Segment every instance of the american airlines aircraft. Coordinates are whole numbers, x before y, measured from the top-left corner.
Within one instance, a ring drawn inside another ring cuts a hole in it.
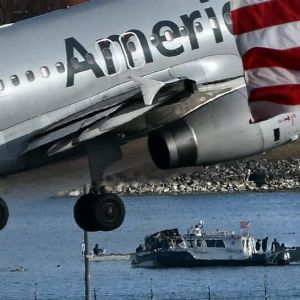
[[[149,150],[156,164],[163,168],[170,168],[222,162],[248,156],[286,143],[297,138],[299,133],[299,118],[297,113],[280,115],[266,121],[252,124],[243,77],[243,68],[232,31],[229,1],[223,0],[151,0],[95,0],[88,3],[10,25],[0,27],[0,173],[2,177],[49,163],[56,160],[87,154],[90,168],[92,187],[91,191],[79,199],[74,208],[74,217],[79,226],[87,231],[112,230],[121,225],[125,214],[124,205],[117,195],[107,194],[99,187],[106,167],[121,158],[120,145],[142,136],[148,136]],[[9,214],[5,201],[0,201],[0,229],[5,226]]]

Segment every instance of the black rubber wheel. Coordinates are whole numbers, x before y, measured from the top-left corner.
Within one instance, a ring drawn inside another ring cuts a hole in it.
[[[75,220],[79,227],[86,231],[111,231],[116,229],[122,225],[125,215],[125,208],[123,203],[120,198],[116,195],[112,194],[92,194],[87,194],[79,198],[74,208],[74,216]]]
[[[101,231],[111,231],[116,229],[120,227],[124,221],[125,215],[125,208],[123,203],[121,199],[117,195],[113,194],[100,194],[97,199],[94,203],[93,212],[93,216]]]
[[[79,227],[86,231],[97,231],[95,227],[95,224],[93,224],[90,217],[89,216],[90,212],[90,208],[92,204],[97,196],[96,194],[86,194],[79,198],[74,207],[74,218],[76,222]]]
[[[9,215],[9,211],[7,206],[4,200],[0,198],[0,230],[1,230],[6,226],[8,219]]]

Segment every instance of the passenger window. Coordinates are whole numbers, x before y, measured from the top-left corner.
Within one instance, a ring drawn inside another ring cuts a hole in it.
[[[225,13],[224,16],[225,23],[228,25],[232,25],[233,24],[231,14],[229,13]]]
[[[181,36],[184,37],[189,35],[188,30],[185,26],[182,26],[179,28]]]
[[[203,31],[203,27],[201,23],[199,22],[195,22],[194,25],[195,30],[197,33],[201,33]]]
[[[109,48],[105,48],[101,51],[103,51],[103,54],[106,59],[112,59],[112,53],[110,49]]]
[[[141,40],[139,38],[135,33],[131,32],[127,32],[123,34],[122,34],[119,39],[124,52],[126,55],[126,60],[129,67],[133,69],[136,68],[142,67],[145,63],[145,56],[143,48],[141,44]],[[133,47],[131,46],[131,50],[134,47],[135,51],[132,52],[128,47],[132,45],[133,43]]]
[[[56,62],[56,68],[59,74],[60,73],[64,73],[65,72],[65,68],[63,63],[62,62],[58,62],[57,64]]]
[[[27,79],[29,82],[33,82],[35,79],[34,73],[31,71],[27,71],[25,74]]]
[[[216,18],[209,18],[209,22],[211,26],[212,29],[218,29],[219,28],[218,24],[218,20],[217,22]]]
[[[19,77],[17,75],[13,75],[12,77],[11,75],[11,81],[14,86],[18,86],[20,83]]]
[[[96,49],[99,54],[103,56],[104,60],[103,62],[102,58],[99,62],[101,67],[106,75],[113,75],[120,72],[121,70],[121,65],[118,58],[121,55],[122,51],[121,46],[118,42],[107,39],[103,39],[96,42]]]
[[[86,55],[86,59],[88,63],[88,64],[92,65],[95,64],[95,59],[93,55],[94,54],[88,53]]]
[[[44,66],[40,68],[41,74],[44,78],[48,78],[50,76],[50,72],[48,68],[49,67]]]
[[[131,41],[130,40],[127,44],[127,47],[130,52],[135,52],[136,51],[136,47],[134,43]]]
[[[77,58],[73,57],[73,59],[72,57],[70,61],[72,66],[75,70],[77,70],[81,67],[80,66],[79,62]]]
[[[159,43],[159,41],[157,35],[151,35],[150,38],[150,40],[153,46],[157,46]]]
[[[202,245],[202,241],[201,240],[197,240],[197,247],[201,247]]]
[[[1,79],[0,82],[0,91],[3,91],[5,87],[4,84],[4,83]]]
[[[166,41],[168,41],[169,42],[174,40],[174,36],[172,31],[168,30],[165,31],[165,35]]]

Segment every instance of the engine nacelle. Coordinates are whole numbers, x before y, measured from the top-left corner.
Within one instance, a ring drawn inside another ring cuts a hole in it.
[[[284,144],[292,140],[297,139],[300,132],[300,117],[299,113],[286,113],[265,121],[258,123],[250,124],[251,117],[247,101],[247,92],[245,88],[241,89],[226,95],[200,108],[186,117],[156,131],[150,134],[148,141],[149,150],[154,161],[159,167],[164,169],[188,166],[192,166],[222,162],[247,157]]]

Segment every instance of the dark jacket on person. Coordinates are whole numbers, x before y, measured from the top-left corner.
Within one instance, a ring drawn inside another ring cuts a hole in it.
[[[266,252],[267,249],[268,237],[267,237],[263,239],[262,242],[262,248],[263,252]]]

